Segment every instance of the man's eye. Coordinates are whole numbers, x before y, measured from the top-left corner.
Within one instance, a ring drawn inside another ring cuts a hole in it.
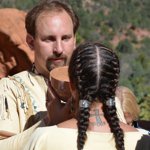
[[[55,37],[49,37],[48,39],[51,41],[56,41]]]
[[[53,41],[51,42],[53,42],[57,40],[53,37],[48,37],[43,40],[47,42]]]
[[[72,36],[65,36],[61,38],[63,39],[62,40],[66,41],[72,38],[70,37]]]

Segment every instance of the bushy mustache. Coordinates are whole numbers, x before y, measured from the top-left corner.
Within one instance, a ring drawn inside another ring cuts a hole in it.
[[[58,55],[52,55],[47,58],[47,60],[58,59],[66,59],[68,57],[64,54],[58,54],[60,55],[56,54]]]
[[[67,59],[67,56],[63,54],[59,55],[60,56],[56,55],[52,55],[47,58],[46,63],[46,67],[50,72],[51,68],[52,60],[53,60],[57,59],[55,60],[59,59],[63,59],[66,63]]]

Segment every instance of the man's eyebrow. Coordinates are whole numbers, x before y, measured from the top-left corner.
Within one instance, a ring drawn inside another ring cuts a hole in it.
[[[72,34],[65,34],[67,35],[63,35],[62,37],[72,37]]]

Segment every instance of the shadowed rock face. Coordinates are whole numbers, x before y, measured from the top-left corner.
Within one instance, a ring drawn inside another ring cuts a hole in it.
[[[26,35],[25,22],[25,18],[26,12],[11,8],[7,8],[3,9],[0,9],[0,78],[1,78],[8,75],[12,75],[21,71],[26,70],[30,68],[32,63],[34,59],[34,51],[31,50],[28,46],[26,42]]]

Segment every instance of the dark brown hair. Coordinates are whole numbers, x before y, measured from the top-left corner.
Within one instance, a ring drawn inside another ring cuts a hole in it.
[[[71,18],[73,23],[73,25],[74,29],[73,27],[74,34],[75,34],[77,30],[79,25],[79,21],[78,17],[74,11],[71,7],[72,6],[70,6],[65,3],[58,1],[60,0],[55,1],[57,0],[47,0],[43,1],[38,4],[29,11],[26,16],[25,21],[25,25],[27,32],[28,33],[34,37],[35,37],[36,33],[36,23],[37,19],[41,13],[45,12],[54,11],[58,12],[65,11],[66,11]]]
[[[100,44],[101,43],[86,43],[78,46],[74,51],[71,58],[69,66],[69,73],[70,81],[74,84],[76,89],[77,89],[79,96],[79,101],[82,100],[86,100],[91,104],[97,100],[98,100],[103,103],[103,109],[104,115],[107,121],[114,136],[116,144],[116,148],[119,150],[124,150],[124,135],[122,129],[121,129],[119,124],[119,120],[116,113],[116,109],[115,105],[109,106],[108,103],[110,99],[114,102],[115,102],[115,91],[118,83],[120,68],[119,64],[119,60],[116,54],[110,49],[105,46]],[[90,107],[90,106],[87,108],[80,108],[79,110],[78,123],[78,131],[77,144],[78,150],[82,150],[84,146],[85,142],[87,138],[86,132],[89,125]]]

